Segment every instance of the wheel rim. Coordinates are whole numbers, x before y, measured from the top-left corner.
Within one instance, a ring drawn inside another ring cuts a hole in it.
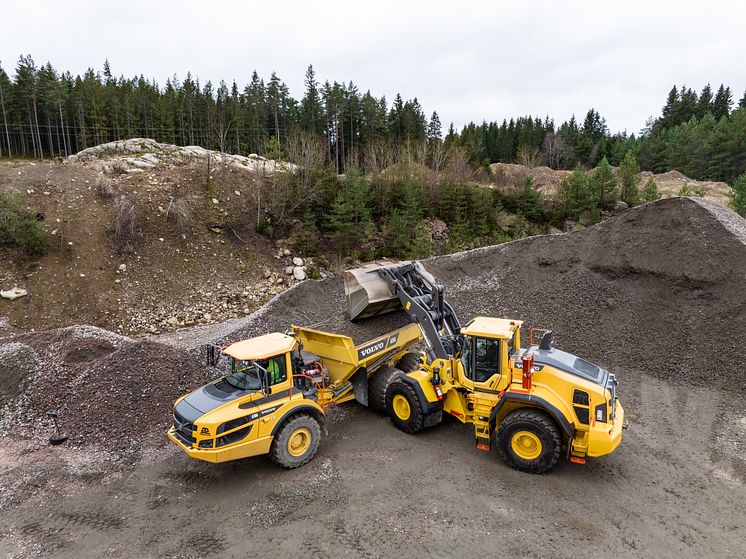
[[[411,409],[410,405],[408,401],[403,395],[398,394],[393,397],[393,408],[396,415],[399,419],[404,420],[408,420],[411,415]]]
[[[295,457],[301,456],[306,452],[307,452],[311,445],[311,432],[306,428],[300,428],[293,432],[288,440],[287,449],[290,454]]]
[[[518,431],[513,436],[511,440],[511,446],[514,453],[520,458],[528,461],[536,459],[541,455],[542,449],[541,441],[537,435],[529,431]]]

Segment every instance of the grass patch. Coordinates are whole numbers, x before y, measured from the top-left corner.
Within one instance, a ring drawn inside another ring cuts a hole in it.
[[[17,248],[30,255],[42,255],[48,251],[50,243],[49,236],[42,226],[35,212],[24,207],[21,195],[10,195],[0,192],[0,245]]]

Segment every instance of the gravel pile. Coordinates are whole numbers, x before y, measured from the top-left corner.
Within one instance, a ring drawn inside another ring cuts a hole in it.
[[[62,429],[73,445],[94,444],[109,450],[119,450],[163,440],[174,400],[188,390],[206,381],[202,364],[189,353],[151,341],[137,341],[91,326],[76,326],[44,332],[0,339],[0,405],[0,427],[5,435],[30,436],[43,440],[50,435],[51,426],[46,417],[47,410],[59,414]],[[13,377],[6,373],[19,369],[25,374]]]
[[[423,264],[445,286],[447,300],[453,305],[463,324],[476,315],[518,318],[533,326],[555,329],[555,346],[584,356],[613,371],[636,370],[684,384],[730,385],[740,389],[744,380],[740,364],[746,363],[746,346],[741,339],[746,326],[746,220],[715,202],[697,198],[673,198],[638,207],[600,224],[568,235],[535,237],[500,245],[429,259]],[[220,330],[219,339],[233,340],[287,327],[292,323],[346,333],[359,343],[407,322],[403,315],[390,315],[353,324],[347,319],[341,278],[316,282],[306,282],[277,297],[253,315],[232,325],[233,331]]]

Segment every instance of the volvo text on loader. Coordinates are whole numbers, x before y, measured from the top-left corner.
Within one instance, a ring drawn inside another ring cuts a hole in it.
[[[350,317],[355,320],[404,309],[413,324],[356,347],[349,337],[294,326],[288,334],[275,333],[231,344],[218,353],[210,350],[208,360],[213,366],[222,357],[225,376],[177,400],[169,437],[190,456],[215,463],[264,454],[288,469],[307,463],[317,451],[327,407],[352,400],[387,412],[395,426],[410,434],[440,423],[444,412],[474,427],[476,447],[488,451],[494,446],[510,465],[525,472],[542,473],[554,467],[562,455],[577,463],[611,453],[620,443],[625,413],[616,396],[616,376],[580,358],[552,347],[552,332],[539,330],[540,342],[533,344],[534,331],[529,331],[525,348],[521,347],[521,321],[478,316],[462,327],[452,307],[444,300],[443,289],[418,262],[375,263],[345,273],[345,289]],[[425,351],[414,351],[417,342],[425,342]]]

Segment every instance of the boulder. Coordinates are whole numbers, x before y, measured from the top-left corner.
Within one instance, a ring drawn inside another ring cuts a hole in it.
[[[301,266],[295,266],[293,269],[293,278],[299,281],[302,281],[306,279],[306,273]]]
[[[13,287],[12,289],[5,291],[0,291],[0,297],[10,300],[14,300],[27,295],[28,294],[27,290],[17,287]]]

